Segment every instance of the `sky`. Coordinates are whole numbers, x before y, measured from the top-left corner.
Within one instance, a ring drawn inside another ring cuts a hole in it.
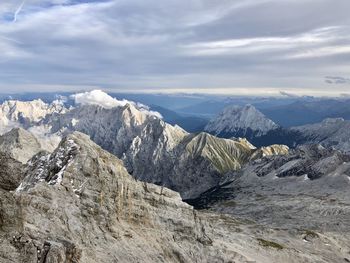
[[[272,95],[279,94],[333,96],[350,93],[350,0],[158,0],[0,0],[0,93],[31,91],[71,91],[99,89],[116,92],[199,93],[241,95]]]

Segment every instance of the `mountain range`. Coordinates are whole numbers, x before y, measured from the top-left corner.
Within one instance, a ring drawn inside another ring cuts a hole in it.
[[[349,262],[349,229],[350,202],[348,191],[350,180],[348,147],[346,143],[348,122],[342,119],[329,119],[319,124],[283,129],[252,106],[230,107],[208,124],[214,134],[204,132],[190,133],[176,125],[171,125],[162,119],[162,114],[142,104],[124,100],[118,100],[101,91],[95,91],[73,95],[73,106],[66,106],[61,100],[50,104],[37,100],[29,102],[12,101],[1,104],[0,169],[0,262],[217,262]],[[257,147],[244,137],[262,138],[281,131],[296,134],[302,138],[292,149],[280,143]],[[229,139],[215,137],[219,135],[230,135]]]
[[[273,143],[284,144],[293,147],[304,144],[320,144],[326,147],[331,147],[346,152],[350,152],[349,137],[349,132],[350,122],[342,118],[328,118],[319,123],[305,125],[286,128],[278,125],[268,118],[261,112],[251,105],[247,105],[242,107],[238,106],[229,106],[211,120],[205,127],[205,131],[222,138],[242,137],[246,138],[254,144],[258,146],[268,145]]]

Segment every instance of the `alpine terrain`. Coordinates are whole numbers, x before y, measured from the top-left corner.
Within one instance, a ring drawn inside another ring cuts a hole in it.
[[[38,101],[25,102],[7,101],[1,105],[0,170],[0,262],[75,262],[296,262],[350,262],[349,230],[350,202],[348,191],[350,184],[350,157],[347,153],[311,140],[321,128],[306,127],[297,131],[304,134],[309,131],[310,143],[291,149],[284,145],[276,144],[260,147],[255,146],[245,138],[219,138],[206,132],[190,133],[178,126],[166,123],[160,114],[139,103],[115,99],[100,90],[73,95],[74,105],[68,108],[62,100],[48,104]],[[209,124],[217,132],[242,132],[242,137],[252,131],[258,137],[280,128],[251,106],[227,109],[220,122]],[[334,138],[333,122],[328,120],[329,131],[325,130],[325,137]],[[233,112],[233,120],[225,119]]]

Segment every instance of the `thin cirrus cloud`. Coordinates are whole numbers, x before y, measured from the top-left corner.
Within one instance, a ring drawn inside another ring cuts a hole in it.
[[[0,92],[33,90],[48,91],[60,89],[73,90],[100,88],[108,90],[154,92],[197,92],[241,94],[257,93],[264,94],[279,94],[279,90],[300,93],[328,94],[328,85],[323,76],[350,76],[350,19],[348,15],[350,4],[349,0],[338,0],[336,4],[331,0],[247,0],[243,1],[179,0],[160,1],[156,0],[108,0],[104,1],[90,0],[3,0],[0,4]],[[340,83],[332,94],[345,93],[349,83]]]
[[[327,27],[325,28],[321,28],[309,32],[296,35],[281,37],[276,37],[242,38],[211,42],[190,44],[184,47],[189,55],[200,56],[205,56],[230,55],[246,53],[257,53],[262,52],[267,53],[282,50],[288,54],[277,58],[282,59],[287,59],[308,58],[346,53],[350,53],[350,44],[338,45],[336,41],[344,38],[341,33],[342,27]]]

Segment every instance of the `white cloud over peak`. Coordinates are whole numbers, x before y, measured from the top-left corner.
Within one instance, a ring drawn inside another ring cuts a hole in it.
[[[106,93],[101,90],[93,90],[93,91],[75,94],[76,95],[72,95],[72,97],[75,101],[76,104],[87,105],[98,105],[105,108],[109,109],[115,107],[122,107],[129,103],[129,101],[125,100],[120,101],[110,96]]]
[[[154,116],[159,118],[163,118],[161,114],[155,111],[151,111],[148,106],[147,106],[143,104],[123,99],[124,100],[119,100],[115,98],[112,97],[106,93],[101,90],[92,90],[92,91],[80,93],[74,94],[76,95],[71,95],[71,98],[74,99],[75,103],[81,105],[97,105],[107,109],[110,109],[116,107],[123,107],[128,104],[132,105],[145,114]]]

